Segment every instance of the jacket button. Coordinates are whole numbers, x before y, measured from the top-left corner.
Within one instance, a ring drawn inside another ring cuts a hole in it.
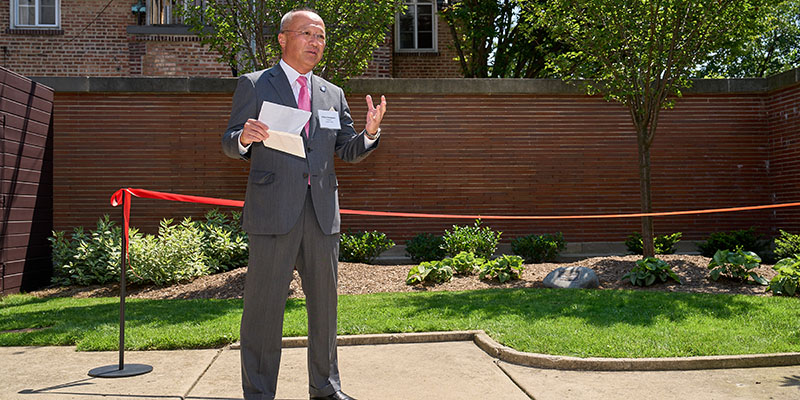
[[[312,148],[309,147],[306,149],[307,153],[308,153],[312,152]]]

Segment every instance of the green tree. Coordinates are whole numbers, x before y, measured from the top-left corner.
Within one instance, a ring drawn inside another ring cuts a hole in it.
[[[550,55],[564,53],[565,46],[561,43],[553,40],[547,27],[533,25],[526,22],[534,8],[526,6],[520,0],[461,0],[451,2],[441,10],[441,16],[448,24],[464,77],[471,78],[539,78],[549,76],[551,71],[547,70],[547,61]]]
[[[800,0],[786,0],[767,5],[767,17],[760,20],[761,25],[757,32],[749,37],[741,38],[729,46],[718,50],[708,61],[699,67],[696,76],[703,78],[720,78],[767,77],[792,69],[800,67]]]
[[[202,42],[221,55],[218,60],[229,65],[235,75],[266,68],[276,63],[280,56],[280,47],[277,40],[282,15],[292,9],[305,6],[315,9],[326,24],[326,46],[323,59],[317,67],[315,73],[339,85],[350,77],[362,74],[365,70],[374,50],[385,40],[388,28],[394,21],[394,15],[405,8],[403,0],[326,0],[304,1],[252,0],[206,0],[204,5],[189,5],[181,10],[186,24],[201,38]]]
[[[540,8],[537,17],[528,19],[533,23],[543,22],[552,29],[557,38],[572,46],[576,50],[563,57],[579,66],[568,79],[580,77],[592,79],[585,84],[589,93],[602,93],[607,100],[618,101],[629,109],[637,139],[640,185],[640,200],[642,213],[652,213],[650,149],[654,139],[660,110],[674,105],[674,98],[681,95],[681,90],[689,87],[692,68],[702,63],[715,51],[754,31],[766,0],[547,0],[545,6]],[[643,252],[645,257],[654,257],[653,226],[652,217],[642,217]]]

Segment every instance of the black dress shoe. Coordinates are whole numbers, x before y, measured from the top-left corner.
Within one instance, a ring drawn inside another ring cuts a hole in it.
[[[339,391],[327,396],[321,396],[311,397],[311,400],[356,400],[341,391]]]

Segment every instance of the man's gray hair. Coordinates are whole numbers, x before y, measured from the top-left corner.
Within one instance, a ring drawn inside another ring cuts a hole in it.
[[[314,9],[307,7],[303,7],[301,8],[297,8],[292,10],[285,13],[281,19],[279,31],[282,32],[284,31],[286,26],[291,22],[291,20],[297,12],[310,12],[319,16],[319,15]]]

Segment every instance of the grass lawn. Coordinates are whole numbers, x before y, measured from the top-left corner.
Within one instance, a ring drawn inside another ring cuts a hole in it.
[[[339,334],[352,334],[438,331],[482,329],[497,341],[520,351],[584,357],[659,357],[790,352],[800,352],[800,299],[795,298],[651,292],[646,291],[604,290],[495,289],[461,292],[387,293],[339,296]],[[63,298],[41,299],[26,295],[13,295],[0,299],[0,346],[75,345],[81,350],[115,350],[118,342],[118,298],[85,299]],[[133,349],[213,348],[237,341],[242,300],[148,300],[128,299],[126,313],[126,348]],[[306,336],[306,315],[303,300],[290,299],[287,303],[284,336]]]

